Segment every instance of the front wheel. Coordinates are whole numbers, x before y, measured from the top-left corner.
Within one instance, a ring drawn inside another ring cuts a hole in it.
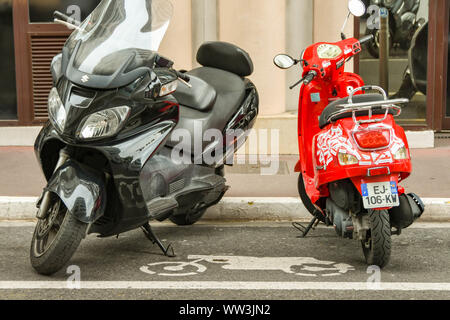
[[[30,257],[32,266],[39,274],[46,275],[51,275],[55,273],[65,266],[77,249],[81,241],[85,236],[88,225],[77,220],[71,215],[60,199],[57,199],[50,208],[46,219],[38,221],[32,240],[30,252]]]
[[[362,241],[362,246],[366,261],[368,265],[376,265],[382,268],[386,266],[390,260],[391,250],[391,228],[388,210],[369,210],[370,230],[367,232],[366,239]]]

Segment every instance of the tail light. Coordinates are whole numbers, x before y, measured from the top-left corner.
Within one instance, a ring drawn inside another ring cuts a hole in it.
[[[354,137],[357,143],[361,149],[378,149],[386,147],[390,145],[391,138],[389,129],[374,129],[370,130],[366,130],[358,131],[354,133]]]

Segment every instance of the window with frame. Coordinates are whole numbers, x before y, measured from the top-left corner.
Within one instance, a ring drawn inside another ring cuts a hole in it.
[[[33,0],[29,0],[29,14],[31,23],[49,23],[53,22],[53,11],[59,11],[77,20],[81,21],[85,19],[96,7],[100,2],[100,0]]]
[[[2,77],[0,77],[0,95],[1,99],[0,104],[0,120],[17,120],[17,102],[16,89],[15,66],[14,34],[12,10],[12,0],[0,0],[0,69],[2,72]]]

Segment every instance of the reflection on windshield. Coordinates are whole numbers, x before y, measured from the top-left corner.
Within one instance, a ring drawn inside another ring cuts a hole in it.
[[[76,54],[74,67],[83,72],[90,74],[111,75],[133,55],[146,62],[154,51],[158,50],[168,28],[173,9],[171,3],[166,0],[103,0],[90,16],[82,24],[79,31],[74,32],[68,42],[68,46],[73,49],[77,43],[81,41],[80,48]]]

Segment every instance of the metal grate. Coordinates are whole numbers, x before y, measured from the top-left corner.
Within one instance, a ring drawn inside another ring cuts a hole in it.
[[[170,184],[169,189],[169,193],[171,194],[180,190],[184,188],[185,186],[185,179],[181,179],[175,182]]]
[[[31,36],[31,52],[32,74],[32,90],[33,94],[34,116],[34,120],[45,120],[48,118],[47,105],[48,95],[52,87],[52,78],[50,68],[51,62],[54,56],[60,53],[66,41],[67,36]]]
[[[436,133],[435,135],[435,139],[450,139],[450,133],[442,132],[440,133]]]

